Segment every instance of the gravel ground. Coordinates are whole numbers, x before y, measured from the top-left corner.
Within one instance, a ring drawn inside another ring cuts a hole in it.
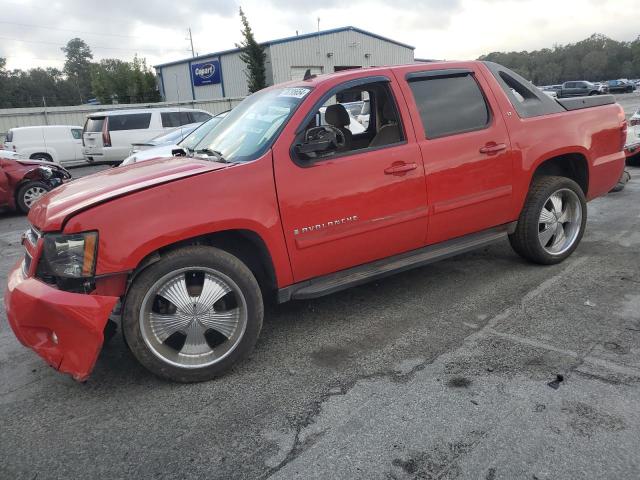
[[[105,348],[89,381],[81,385],[47,367],[35,354],[19,345],[9,328],[0,301],[0,479],[91,478],[234,478],[491,479],[635,479],[640,477],[640,418],[637,413],[640,400],[640,180],[640,169],[631,169],[633,178],[624,191],[591,202],[586,234],[577,252],[560,266],[542,267],[528,264],[513,253],[506,241],[478,251],[317,300],[290,303],[268,309],[261,338],[252,357],[218,381],[181,386],[157,380],[135,362],[119,335]],[[22,254],[18,236],[28,223],[22,215],[0,214],[0,283],[5,284],[7,271]],[[104,167],[88,167],[72,171],[77,177]]]

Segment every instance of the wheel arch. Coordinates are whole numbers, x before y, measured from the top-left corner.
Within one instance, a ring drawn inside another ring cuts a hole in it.
[[[530,186],[537,177],[544,175],[552,175],[570,178],[578,184],[586,197],[588,195],[589,183],[589,164],[585,154],[578,152],[568,152],[547,157],[538,162],[533,170],[530,180]]]
[[[277,290],[277,280],[275,268],[271,255],[263,238],[253,230],[243,229],[229,229],[205,234],[180,240],[161,247],[147,254],[138,264],[129,277],[127,289],[141,272],[161,259],[167,253],[185,246],[200,245],[215,247],[234,255],[246,265],[254,275],[265,297],[272,296]]]

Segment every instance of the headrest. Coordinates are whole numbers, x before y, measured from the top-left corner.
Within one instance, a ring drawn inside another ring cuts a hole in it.
[[[334,104],[328,106],[325,113],[325,121],[329,124],[336,127],[344,127],[350,125],[350,118],[349,114],[346,109],[342,104]]]
[[[384,119],[388,121],[395,121],[396,119],[396,115],[394,107],[391,101],[387,100],[384,105],[383,108],[382,114]]]

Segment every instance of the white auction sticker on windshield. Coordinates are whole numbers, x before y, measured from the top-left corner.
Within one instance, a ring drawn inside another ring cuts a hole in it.
[[[282,97],[302,98],[308,94],[310,90],[306,88],[302,88],[290,87],[291,88],[286,88],[282,90],[282,92],[277,96]]]

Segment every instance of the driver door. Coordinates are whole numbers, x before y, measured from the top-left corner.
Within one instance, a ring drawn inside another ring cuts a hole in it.
[[[425,244],[427,229],[427,199],[423,163],[403,98],[396,85],[377,77],[369,83],[354,88],[347,85],[336,87],[326,94],[306,119],[321,118],[327,107],[343,98],[353,103],[354,98],[369,97],[372,111],[368,127],[353,135],[350,149],[324,153],[313,159],[301,158],[291,147],[298,139],[281,137],[274,149],[275,177],[282,221],[294,277],[296,282],[338,271],[418,248]],[[391,135],[388,142],[373,141],[384,125],[393,129],[392,122],[397,125],[397,138]],[[384,102],[393,102],[385,109],[391,118],[383,118]],[[317,121],[305,124],[308,129],[317,125]],[[348,126],[351,119],[340,122]]]

